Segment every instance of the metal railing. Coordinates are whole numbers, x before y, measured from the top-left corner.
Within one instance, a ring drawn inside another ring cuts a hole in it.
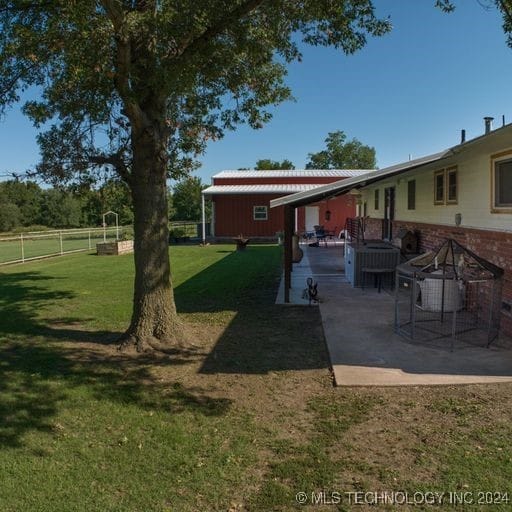
[[[73,229],[49,231],[29,232],[14,235],[0,236],[0,265],[19,263],[77,252],[92,250],[96,243],[118,240],[126,228],[120,227],[95,228]]]

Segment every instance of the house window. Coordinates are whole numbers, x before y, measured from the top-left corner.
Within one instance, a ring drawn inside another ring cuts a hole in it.
[[[256,220],[268,220],[268,210],[267,206],[254,206],[253,209],[253,219]]]
[[[512,159],[509,152],[508,156],[498,160],[493,160],[493,205],[495,212],[503,212],[512,213]]]
[[[449,168],[446,172],[447,200],[447,204],[456,204],[458,200],[458,177],[457,168]]]
[[[375,210],[379,210],[379,191],[377,188],[374,193],[374,208]]]
[[[443,170],[441,171],[437,171],[434,175],[434,204],[444,204],[445,200],[445,171]]]
[[[363,217],[367,217],[368,216],[367,209],[368,209],[367,206],[367,202],[365,201],[363,205]]]
[[[408,207],[407,205],[408,210],[415,210],[416,190],[416,180],[412,180],[408,181],[408,188],[407,201]]]

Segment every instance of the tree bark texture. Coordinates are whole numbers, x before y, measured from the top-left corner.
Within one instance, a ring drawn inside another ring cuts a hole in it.
[[[139,352],[151,349],[162,350],[173,348],[184,343],[184,328],[177,315],[171,281],[168,242],[168,213],[166,180],[167,166],[166,137],[164,129],[147,128],[132,131],[132,140],[133,160],[131,189],[134,207],[134,248],[135,274],[132,318],[129,328],[121,340],[120,349],[135,347]]]

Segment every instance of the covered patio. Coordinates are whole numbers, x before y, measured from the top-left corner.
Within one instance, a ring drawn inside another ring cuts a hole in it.
[[[457,345],[452,353],[448,342],[446,348],[431,347],[405,340],[394,332],[394,296],[391,290],[383,290],[381,294],[374,287],[353,288],[344,276],[343,244],[315,247],[301,244],[305,258],[299,263],[293,265],[293,271],[289,275],[289,283],[285,283],[286,271],[283,277],[277,302],[285,303],[285,285],[290,284],[288,298],[290,303],[303,304],[307,307],[308,301],[302,298],[302,292],[306,285],[306,277],[312,277],[318,283],[320,312],[336,386],[367,386],[442,385],[507,382],[512,380],[512,358],[511,341],[502,337],[488,349],[467,345]]]

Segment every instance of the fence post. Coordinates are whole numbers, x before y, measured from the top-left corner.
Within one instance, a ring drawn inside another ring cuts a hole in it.
[[[21,255],[22,263],[26,262],[25,261],[24,246],[23,235],[21,232],[20,236],[21,248]]]
[[[90,251],[92,249],[91,242],[91,232],[89,229],[88,234],[88,247]]]
[[[63,245],[62,232],[59,232],[60,248],[60,254],[63,255]]]

